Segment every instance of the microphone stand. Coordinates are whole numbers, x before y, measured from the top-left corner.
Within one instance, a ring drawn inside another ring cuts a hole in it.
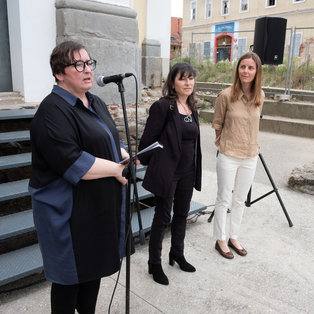
[[[129,314],[130,302],[130,266],[131,244],[132,235],[131,226],[131,219],[132,215],[131,208],[131,185],[133,181],[134,190],[135,200],[134,200],[137,206],[138,216],[139,222],[140,232],[143,231],[141,217],[139,213],[138,191],[137,190],[135,171],[135,166],[133,160],[131,144],[128,124],[126,108],[124,96],[124,92],[125,90],[122,82],[122,78],[115,83],[118,85],[119,92],[121,96],[122,107],[123,111],[125,127],[128,149],[129,156],[128,173],[126,177],[128,178],[128,188],[126,200],[126,254],[126,294],[125,309],[125,313]],[[145,242],[145,236],[144,239]]]

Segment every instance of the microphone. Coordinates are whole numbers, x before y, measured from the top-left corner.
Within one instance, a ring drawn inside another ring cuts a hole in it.
[[[105,86],[106,84],[113,83],[111,82],[117,83],[121,81],[126,77],[129,77],[133,75],[132,73],[122,73],[124,74],[120,74],[104,77],[106,76],[99,76],[97,79],[97,85],[100,86]]]

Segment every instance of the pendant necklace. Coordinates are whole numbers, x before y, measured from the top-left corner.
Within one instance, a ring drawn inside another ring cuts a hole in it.
[[[184,122],[189,123],[193,122],[192,121],[192,115],[188,113],[188,112],[183,104],[179,101],[180,104],[183,108],[186,113],[186,116],[184,118]]]

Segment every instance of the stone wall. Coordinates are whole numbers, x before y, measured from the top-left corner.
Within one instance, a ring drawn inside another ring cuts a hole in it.
[[[57,35],[57,43],[67,40],[72,40],[80,42],[85,45],[92,58],[97,61],[97,67],[94,73],[94,78],[95,82],[91,92],[101,97],[108,106],[117,124],[122,137],[125,138],[124,133],[124,127],[123,112],[121,106],[121,96],[119,92],[118,87],[115,83],[108,84],[103,87],[97,86],[96,81],[97,77],[101,75],[108,76],[121,73],[133,73],[137,79],[138,86],[136,83],[134,77],[124,78],[123,83],[125,90],[124,94],[127,110],[131,136],[135,139],[135,118],[136,86],[141,87],[141,55],[138,43],[138,26],[136,18],[136,13],[133,9],[126,7],[84,0],[56,0],[56,7]],[[146,109],[140,108],[138,112],[140,121],[142,113],[146,115]]]
[[[142,70],[143,84],[149,88],[160,87],[162,84],[162,68],[161,49],[159,41],[155,40],[144,39],[142,46]]]

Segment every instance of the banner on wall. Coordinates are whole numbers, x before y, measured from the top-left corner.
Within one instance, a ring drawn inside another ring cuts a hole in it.
[[[218,33],[233,33],[234,31],[234,22],[230,22],[232,23],[227,23],[216,25],[215,26],[215,31],[216,35]]]

